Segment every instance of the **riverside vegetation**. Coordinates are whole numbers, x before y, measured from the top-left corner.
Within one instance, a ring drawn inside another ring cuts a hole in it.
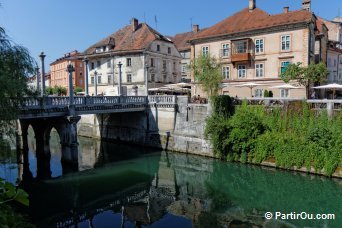
[[[284,106],[283,108],[269,108],[262,106],[248,106],[246,102],[235,108],[233,104],[233,99],[228,96],[221,96],[213,98],[213,115],[207,119],[205,133],[206,137],[210,138],[216,157],[230,161],[238,161],[244,163],[252,163],[259,164],[267,160],[275,161],[277,167],[285,168],[289,169],[295,166],[298,168],[306,167],[309,171],[313,166],[315,171],[319,173],[324,170],[323,174],[327,176],[331,176],[339,166],[342,166],[342,155],[341,151],[342,139],[342,113],[337,114],[330,120],[325,112],[317,114],[309,110],[308,106],[303,102],[294,102]]]

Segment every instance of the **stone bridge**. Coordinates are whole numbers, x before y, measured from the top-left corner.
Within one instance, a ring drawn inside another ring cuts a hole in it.
[[[103,118],[104,115],[111,116],[119,121],[133,122],[131,124],[139,123],[139,127],[144,131],[148,131],[149,119],[153,119],[149,113],[150,108],[156,109],[158,107],[171,108],[176,109],[176,96],[125,96],[84,96],[80,97],[43,97],[30,97],[24,98],[19,108],[18,119],[16,128],[18,133],[17,144],[24,153],[22,155],[24,163],[28,161],[28,140],[27,136],[30,125],[35,133],[37,164],[39,170],[50,170],[49,166],[50,156],[49,142],[51,129],[55,129],[59,136],[62,149],[62,164],[70,164],[77,167],[78,163],[78,155],[77,124],[83,115],[93,114],[99,118]],[[120,120],[120,116],[130,116],[124,120]]]

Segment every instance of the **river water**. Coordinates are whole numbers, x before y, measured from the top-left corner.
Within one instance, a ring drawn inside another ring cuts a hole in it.
[[[14,183],[20,183],[30,195],[30,206],[28,211],[33,222],[39,227],[169,227],[274,227],[342,227],[342,180],[240,164],[234,164],[197,156],[145,149],[140,147],[101,142],[85,138],[79,138],[79,172],[65,171],[60,163],[61,154],[58,136],[53,134],[50,143],[51,157],[49,178],[42,180],[37,178],[37,162],[35,154],[34,137],[30,139],[29,170],[18,165],[15,153],[1,154],[0,177]],[[335,214],[335,220],[324,220],[278,219],[265,220],[265,212],[275,212],[299,214],[303,212],[310,214]],[[23,179],[23,176],[32,178]]]

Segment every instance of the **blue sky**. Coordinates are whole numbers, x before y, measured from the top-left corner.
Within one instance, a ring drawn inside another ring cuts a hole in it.
[[[32,56],[38,59],[39,52],[44,51],[47,56],[46,61],[47,65],[69,51],[76,50],[83,51],[91,45],[129,23],[131,18],[135,17],[141,21],[145,21],[155,29],[155,16],[157,20],[157,30],[164,35],[173,35],[177,33],[189,31],[192,24],[199,24],[201,28],[210,26],[248,6],[248,0],[174,0],[170,1],[160,0],[136,0],[124,1],[106,0],[0,0],[0,26],[4,27],[13,41],[28,48]],[[331,19],[339,15],[339,8],[342,16],[342,0],[312,0],[312,10],[318,15],[327,19]],[[258,7],[271,14],[281,13],[284,6],[289,6],[291,10],[301,9],[301,0],[255,0]]]

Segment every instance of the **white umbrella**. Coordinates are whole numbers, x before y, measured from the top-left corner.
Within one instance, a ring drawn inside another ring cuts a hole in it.
[[[247,83],[239,85],[236,85],[236,87],[246,87],[250,88],[251,92],[251,98],[252,96],[252,90],[253,88],[258,86],[262,86],[263,85],[259,84],[251,82],[252,83]]]
[[[281,84],[283,85],[274,86],[269,88],[283,89],[287,91],[291,89],[300,89],[300,87],[298,87],[288,84]]]
[[[300,87],[298,87],[288,84],[281,84],[283,85],[274,86],[269,88],[285,89],[300,89]]]
[[[165,85],[168,87],[181,87],[181,88],[185,87],[189,87],[193,84],[188,83],[180,82],[182,83],[171,84]]]
[[[333,91],[333,99],[335,96],[335,91],[341,89],[342,89],[342,85],[340,84],[333,83],[331,84],[327,84],[327,85],[312,87],[315,89],[332,89]]]

